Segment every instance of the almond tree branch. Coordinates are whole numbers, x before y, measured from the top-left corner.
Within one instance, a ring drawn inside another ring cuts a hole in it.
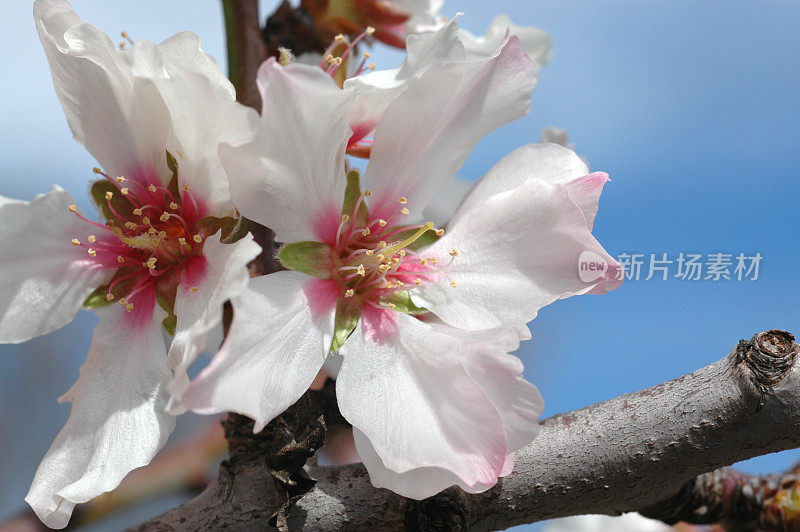
[[[316,486],[296,504],[288,518],[289,528],[319,530],[465,529],[491,530],[558,517],[588,513],[615,514],[633,510],[663,507],[662,514],[683,503],[678,494],[696,476],[744,459],[800,446],[800,365],[797,361],[798,347],[789,333],[773,330],[740,342],[725,359],[667,383],[543,420],[541,434],[532,444],[516,453],[515,471],[486,493],[471,496],[453,488],[422,502],[409,501],[388,491],[373,488],[361,464],[337,468],[310,467],[310,475],[318,480]],[[198,529],[223,525],[244,528],[265,527],[277,500],[262,458],[240,445],[230,464],[222,468],[219,478],[198,498],[140,526],[138,530]]]

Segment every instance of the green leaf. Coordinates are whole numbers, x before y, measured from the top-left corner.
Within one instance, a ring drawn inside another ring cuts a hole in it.
[[[350,336],[357,325],[361,314],[361,307],[345,299],[340,298],[337,303],[333,336],[330,349],[331,353],[339,350],[347,339]]]
[[[382,298],[381,302],[385,304],[391,304],[395,305],[393,310],[405,313],[413,316],[417,316],[429,313],[429,310],[425,308],[416,306],[412,300],[408,290],[394,292],[391,296]]]
[[[348,172],[347,177],[347,183],[343,205],[342,212],[351,216],[358,199],[361,195],[360,184],[360,173],[355,169]],[[355,224],[363,226],[369,221],[369,214],[367,206],[362,202],[356,217]]]
[[[160,285],[156,291],[156,300],[158,304],[168,315],[162,322],[162,326],[168,334],[174,336],[177,323],[177,316],[175,315],[174,308],[178,284],[176,279],[174,282]]]
[[[104,285],[95,289],[86,299],[83,304],[83,307],[89,310],[92,310],[104,307],[116,302],[115,300],[109,301],[106,298],[109,285]]]
[[[327,244],[311,241],[303,241],[284,245],[280,250],[278,257],[283,266],[290,270],[299,271],[321,279],[326,279],[330,277],[330,273],[332,266],[332,250]]]
[[[117,213],[125,217],[131,218],[134,207],[120,192],[114,184],[107,180],[100,180],[92,183],[90,190],[90,195],[106,220],[120,220],[109,207],[109,201]],[[106,195],[110,192],[112,196],[110,201]]]

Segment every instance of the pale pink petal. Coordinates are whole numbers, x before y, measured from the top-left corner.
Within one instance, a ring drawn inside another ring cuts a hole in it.
[[[337,395],[341,412],[352,425],[366,436],[387,469],[400,474],[420,468],[436,468],[448,471],[466,486],[494,483],[505,462],[507,445],[502,419],[487,394],[471,377],[463,365],[464,353],[497,348],[469,338],[468,333],[459,338],[447,326],[427,324],[408,315],[380,310],[393,316],[363,316],[359,325],[341,349],[343,363],[337,379]],[[437,485],[419,486],[419,491],[402,493],[417,498],[432,495],[442,488]]]
[[[295,402],[309,387],[323,364],[330,345],[333,328],[333,306],[317,313],[314,305],[318,304],[313,278],[299,272],[282,271],[276,273],[251,279],[248,289],[238,297],[233,298],[234,320],[226,340],[217,355],[190,385],[182,397],[182,403],[191,410],[203,414],[232,411],[246,415],[256,420],[255,431],[260,431],[268,422]]]
[[[73,245],[71,241],[75,238],[86,244],[91,227],[78,219],[67,207],[75,202],[70,194],[57,186],[50,193],[38,196],[32,203],[0,197],[0,247],[3,251],[0,257],[0,342],[9,343],[22,342],[60,328],[72,320],[89,294],[109,278],[110,272],[99,267],[88,254],[87,248]]]
[[[259,68],[258,83],[263,103],[261,126],[252,141],[236,147],[226,144],[220,145],[220,156],[230,180],[231,194],[238,209],[247,217],[275,230],[278,240],[286,242],[322,239],[321,233],[327,233],[332,223],[334,235],[338,225],[346,182],[344,159],[346,146],[351,133],[347,118],[350,106],[351,93],[338,88],[331,78],[318,67],[296,64],[285,67],[270,58]]]
[[[504,38],[507,32],[519,38],[526,53],[539,67],[545,66],[551,60],[553,49],[552,42],[549,34],[543,30],[530,26],[520,26],[513,23],[507,15],[500,14],[493,19],[488,28],[485,36],[476,36],[465,30],[461,30],[459,35],[468,58],[482,58],[490,54]]]
[[[537,80],[536,68],[522,50],[518,40],[512,37],[488,59],[471,62],[446,62],[429,68],[406,88],[388,108],[376,130],[370,160],[365,178],[365,186],[373,190],[376,199],[370,205],[393,205],[401,195],[408,198],[408,209],[418,218],[432,198],[455,174],[479,140],[494,129],[526,114],[530,108],[530,97]]]
[[[98,311],[99,320],[94,333],[91,349],[81,370],[79,379],[61,400],[72,401],[70,417],[39,466],[26,499],[43,523],[52,528],[66,527],[75,504],[85,502],[115,488],[130,471],[147,464],[164,444],[174,427],[175,418],[164,411],[167,399],[166,386],[171,374],[165,363],[165,348],[160,322],[166,313],[157,308],[149,327],[134,332],[126,325],[125,310],[120,304]]]
[[[134,77],[131,67],[133,51],[121,53],[107,35],[91,24],[83,23],[68,3],[63,0],[37,0],[34,4],[34,15],[36,26],[50,66],[55,89],[75,138],[84,145],[106,171],[113,175],[132,175],[155,171],[159,176],[167,173],[164,152],[170,124],[165,106],[151,80]]]
[[[207,335],[221,322],[224,301],[236,296],[244,290],[249,278],[248,264],[261,252],[261,247],[254,242],[251,234],[232,244],[221,244],[219,232],[206,239],[203,248],[205,266],[202,277],[194,286],[183,285],[178,287],[175,305],[175,313],[177,320],[175,334],[169,350],[168,365],[174,369],[175,375],[169,386],[171,396],[169,410],[174,414],[181,414],[184,410],[180,405],[180,397],[189,382],[187,370],[205,348]]]
[[[428,204],[423,213],[425,221],[430,220],[438,227],[446,225],[457,211],[459,207],[470,192],[475,183],[457,178],[454,178],[447,183]]]
[[[439,257],[443,265],[450,258],[448,252],[455,248],[459,253],[437,282],[422,285],[414,296],[418,303],[429,309],[446,322],[457,327],[473,330],[502,326],[518,326],[534,319],[540,308],[560,298],[595,290],[599,292],[615,289],[620,283],[617,276],[618,265],[594,238],[587,228],[584,214],[571,198],[568,187],[539,180],[529,180],[514,188],[493,195],[480,202],[467,199],[440,240],[424,250],[425,254]],[[582,277],[578,264],[587,255],[604,266],[600,273],[590,278]],[[481,194],[479,186],[471,194]]]

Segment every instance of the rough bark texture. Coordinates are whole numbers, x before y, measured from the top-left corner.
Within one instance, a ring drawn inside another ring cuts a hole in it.
[[[770,331],[740,342],[727,357],[705,368],[666,383],[544,420],[539,438],[516,454],[515,470],[485,494],[469,495],[454,489],[420,502],[410,501],[388,491],[373,488],[361,464],[337,468],[309,467],[310,474],[318,483],[289,513],[288,524],[292,530],[402,530],[490,530],[575,514],[594,513],[613,514],[640,509],[660,508],[661,514],[689,518],[697,512],[685,511],[686,499],[679,494],[697,476],[743,459],[800,446],[800,371],[796,356],[799,349],[790,333]],[[138,530],[179,530],[225,526],[243,530],[265,526],[276,502],[268,471],[251,460],[250,466],[221,471],[219,478],[198,498],[141,526]],[[213,522],[200,519],[200,514],[213,518]],[[193,526],[183,526],[188,518]]]

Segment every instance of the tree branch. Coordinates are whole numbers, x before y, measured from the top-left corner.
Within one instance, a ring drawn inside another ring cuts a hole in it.
[[[259,13],[258,0],[222,0],[226,34],[229,77],[235,88],[238,102],[260,111],[261,104],[260,97],[255,83],[258,67],[267,57],[265,44],[262,37],[259,22]]]
[[[589,513],[612,514],[676,503],[675,496],[694,477],[744,459],[800,446],[800,369],[797,359],[798,347],[789,333],[773,330],[740,342],[727,357],[698,371],[654,387],[544,420],[540,434],[532,444],[517,452],[514,471],[486,493],[471,496],[453,488],[424,501],[410,501],[388,491],[373,488],[361,464],[337,468],[310,467],[311,476],[319,480],[313,490],[297,502],[289,517],[289,528],[318,530],[423,529],[496,529],[558,517]],[[143,525],[137,530],[160,530],[204,527],[227,523],[258,527],[266,526],[276,500],[266,469],[251,460],[252,467],[239,467],[234,475],[226,470],[200,497]],[[201,512],[215,521],[196,520]]]

